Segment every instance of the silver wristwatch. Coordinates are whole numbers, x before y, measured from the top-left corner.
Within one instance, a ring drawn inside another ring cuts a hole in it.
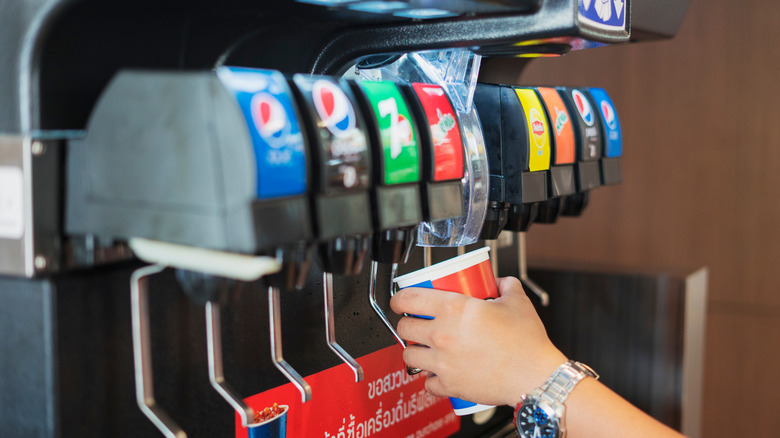
[[[565,412],[564,402],[578,382],[587,377],[599,378],[598,374],[587,365],[574,361],[567,361],[556,369],[544,384],[522,398],[515,411],[515,423],[519,435],[523,438],[565,438],[564,416]]]

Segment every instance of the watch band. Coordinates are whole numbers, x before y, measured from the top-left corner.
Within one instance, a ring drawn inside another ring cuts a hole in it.
[[[558,367],[542,386],[539,387],[540,398],[552,406],[563,403],[577,384],[586,377],[592,377],[599,380],[599,375],[590,367],[577,361],[569,360]]]

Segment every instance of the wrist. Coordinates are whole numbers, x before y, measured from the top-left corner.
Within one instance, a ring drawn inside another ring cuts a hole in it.
[[[543,384],[524,396],[515,409],[515,425],[521,438],[528,438],[541,436],[555,438],[565,437],[566,429],[565,424],[566,402],[570,394],[580,382],[590,377],[598,379],[598,374],[588,366],[579,362],[568,360],[558,367]]]
[[[524,363],[529,363],[533,366],[518,367],[514,376],[510,377],[516,384],[506,404],[513,407],[522,402],[522,398],[537,388],[542,386],[545,382],[568,358],[556,348],[551,346],[549,350],[535,358],[531,359],[527,356],[523,358]]]

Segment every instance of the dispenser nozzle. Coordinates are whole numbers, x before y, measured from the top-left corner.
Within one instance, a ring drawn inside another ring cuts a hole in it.
[[[369,297],[369,301],[371,306],[380,319],[402,347],[406,349],[407,345],[405,340],[401,338],[379,305],[376,299],[376,282],[378,262],[372,260],[370,274]],[[391,285],[391,291],[393,290],[393,286]],[[395,264],[396,268],[397,264]]]

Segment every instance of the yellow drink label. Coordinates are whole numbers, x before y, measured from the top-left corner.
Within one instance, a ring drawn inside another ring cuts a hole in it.
[[[515,89],[517,95],[522,105],[527,123],[529,141],[528,150],[528,166],[530,171],[538,171],[549,170],[550,166],[551,152],[551,145],[549,124],[546,117],[545,112],[539,99],[533,89]]]

